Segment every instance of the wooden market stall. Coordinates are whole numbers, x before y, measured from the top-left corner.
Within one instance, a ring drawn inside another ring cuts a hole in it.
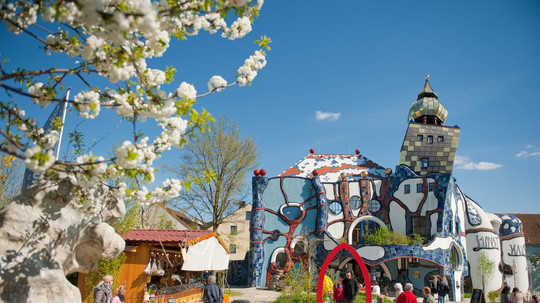
[[[116,282],[120,284],[125,282],[127,287],[126,302],[142,302],[146,291],[152,303],[168,303],[169,299],[176,299],[176,302],[183,302],[200,298],[204,287],[203,281],[203,274],[207,271],[227,269],[229,260],[229,252],[217,235],[210,230],[169,230],[135,229],[130,231],[124,236],[125,244],[126,263],[121,267],[121,273]],[[79,275],[78,285],[84,295],[85,275]]]

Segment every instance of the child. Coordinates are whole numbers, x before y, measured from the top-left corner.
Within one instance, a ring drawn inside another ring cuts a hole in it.
[[[326,296],[325,303],[329,303],[333,302],[332,299],[332,291],[328,291],[327,298]]]
[[[532,301],[531,299],[530,303],[538,303],[537,295],[533,295],[532,297]]]

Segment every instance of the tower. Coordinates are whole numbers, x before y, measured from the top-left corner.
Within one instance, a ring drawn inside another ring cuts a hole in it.
[[[451,174],[452,172],[455,155],[458,144],[460,130],[458,126],[452,127],[444,126],[448,113],[446,107],[438,100],[438,96],[431,87],[429,81],[429,76],[427,76],[423,89],[418,95],[417,100],[411,105],[409,113],[409,123],[401,149],[401,155],[400,164],[408,166],[419,175],[426,175],[432,173],[442,173]]]

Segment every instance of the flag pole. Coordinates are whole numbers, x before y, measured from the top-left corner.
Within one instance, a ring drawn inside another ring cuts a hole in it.
[[[68,102],[67,101],[69,100],[70,88],[68,88],[68,89],[64,96],[63,100],[64,105],[63,109],[62,122],[62,126],[60,130],[58,142],[56,148],[56,155],[55,159],[58,160],[59,158],[60,149],[65,120]]]

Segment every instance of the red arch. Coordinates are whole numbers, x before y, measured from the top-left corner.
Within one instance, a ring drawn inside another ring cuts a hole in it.
[[[350,245],[346,243],[341,243],[333,249],[330,253],[326,258],[323,264],[319,274],[317,292],[317,302],[322,303],[324,302],[322,294],[322,291],[324,283],[324,277],[330,263],[333,259],[336,254],[343,249],[345,249],[351,253],[359,265],[365,282],[366,296],[366,303],[371,303],[372,301],[371,287],[370,276],[364,263],[362,259],[355,249]]]

